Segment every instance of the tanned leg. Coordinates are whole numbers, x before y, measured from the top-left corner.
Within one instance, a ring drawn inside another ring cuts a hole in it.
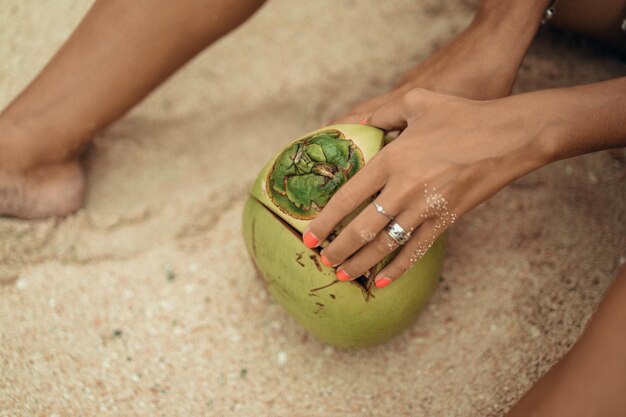
[[[26,218],[39,218],[67,214],[81,207],[84,190],[83,172],[77,161],[78,154],[95,133],[122,115],[196,54],[244,21],[263,4],[263,0],[178,0],[97,0],[73,34],[34,80],[0,115],[0,214]]]
[[[579,340],[565,357],[547,372],[540,381],[530,389],[506,417],[530,417],[557,416],[580,417],[626,417],[626,267],[621,271]]]

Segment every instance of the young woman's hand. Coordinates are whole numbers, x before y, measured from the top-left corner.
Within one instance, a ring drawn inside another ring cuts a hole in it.
[[[495,99],[508,96],[512,89],[519,67],[536,32],[546,6],[536,1],[511,3],[503,6],[499,0],[481,2],[481,9],[469,26],[434,53],[405,73],[398,85],[389,91],[358,104],[328,124],[349,123],[359,123],[367,115],[372,113],[387,103],[397,99],[414,88],[422,88],[439,93],[480,100]]]
[[[395,222],[400,226],[399,233],[406,232],[408,239],[392,262],[375,277],[376,286],[382,288],[400,276],[416,262],[442,233],[458,218],[496,193],[510,182],[528,173],[546,162],[546,156],[536,140],[542,131],[537,124],[523,124],[515,108],[509,105],[507,99],[488,101],[478,101],[443,95],[420,89],[413,89],[385,104],[368,117],[367,124],[386,130],[403,130],[399,137],[383,148],[377,155],[337,192],[305,232],[305,241],[313,246],[324,241],[344,218],[376,194],[375,201],[384,212],[380,213],[372,201],[322,252],[322,262],[337,266],[337,279],[345,281],[359,277],[400,245],[385,227]]]

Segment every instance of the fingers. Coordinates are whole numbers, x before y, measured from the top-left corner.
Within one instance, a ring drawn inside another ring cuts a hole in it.
[[[377,155],[372,160],[359,171],[337,191],[319,214],[309,225],[303,234],[303,241],[309,247],[315,247],[320,245],[334,230],[341,221],[350,214],[365,201],[382,188],[386,180],[386,175]]]
[[[424,222],[415,232],[411,238],[391,262],[380,271],[375,279],[375,284],[377,288],[383,288],[391,283],[400,277],[420,259],[426,254],[428,250],[444,230],[443,228],[439,227],[438,223],[435,218]]]
[[[390,219],[378,212],[373,205],[368,204],[358,216],[350,222],[322,252],[322,262],[329,266],[345,263],[337,272],[338,279],[343,281],[358,277],[390,252],[396,248],[385,233],[380,233]],[[303,233],[303,241],[310,248],[318,246],[328,238],[342,221],[378,191],[385,187],[389,168],[386,164],[385,151],[377,155],[339,190],[335,194]],[[386,130],[401,130],[417,117],[426,101],[426,94],[417,88],[403,93],[392,99],[378,97],[365,105],[379,105],[366,122]],[[385,209],[388,215],[394,217],[408,206],[406,202],[396,196],[406,194],[405,190],[398,190],[394,193],[390,193],[387,186],[377,200]],[[403,227],[416,227],[425,220],[425,214],[413,205],[413,221],[409,216],[404,220]],[[390,271],[390,276],[381,276],[382,283],[388,283],[395,278]],[[342,121],[354,122],[359,116],[354,114]],[[363,124],[366,120],[358,120]],[[387,100],[383,105],[381,100]]]
[[[377,211],[373,203],[368,204],[359,215],[350,222],[328,246],[322,251],[323,261],[331,265],[338,265],[348,258],[362,247],[372,241],[389,222],[391,218],[395,217],[401,210],[400,202],[397,197],[398,194],[387,186],[375,200],[384,211],[384,214]],[[349,275],[352,277],[356,277],[360,275]]]
[[[374,266],[383,258],[398,248],[399,244],[389,234],[384,227],[375,238],[337,268],[337,279],[342,280],[353,279],[363,275]],[[420,220],[419,214],[414,212],[405,211],[394,220],[408,233],[413,229]]]
[[[369,117],[367,122],[369,125],[377,127],[384,130],[403,130],[407,125],[404,108],[404,104],[397,100],[396,100],[381,107]]]
[[[410,89],[408,85],[404,85],[390,92],[361,103],[348,113],[329,122],[331,124],[352,123],[357,124],[367,124],[378,127],[384,130],[401,130],[406,127],[409,116],[409,112],[414,113],[417,107],[424,105],[428,100],[429,93],[425,90],[418,88]]]

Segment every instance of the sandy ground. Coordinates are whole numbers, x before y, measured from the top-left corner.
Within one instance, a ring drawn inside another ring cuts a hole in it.
[[[203,54],[121,121],[99,136],[88,155],[89,191],[85,209],[67,219],[31,222],[0,219],[0,416],[406,416],[499,416],[574,343],[626,255],[626,181],[624,161],[603,152],[557,163],[515,183],[464,218],[452,230],[440,289],[412,329],[383,346],[355,352],[335,350],[309,337],[265,292],[255,276],[240,233],[240,215],[249,185],[264,162],[290,138],[317,127],[349,105],[388,89],[403,71],[467,24],[472,10],[463,2],[397,0],[393,2],[324,0],[301,2],[274,0],[242,28]],[[90,1],[51,0],[47,2],[0,0],[0,106],[6,104],[38,71],[86,11]],[[591,82],[626,74],[625,63],[585,42],[544,32],[522,67],[516,91]]]

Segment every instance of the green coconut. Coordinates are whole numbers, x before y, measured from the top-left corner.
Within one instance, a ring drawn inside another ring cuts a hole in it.
[[[373,127],[358,125],[334,125],[307,134],[293,141],[265,166],[257,177],[244,210],[243,223],[244,236],[248,251],[268,291],[305,329],[324,342],[343,348],[359,348],[379,344],[400,333],[412,324],[436,288],[444,251],[444,237],[440,238],[420,260],[399,279],[383,289],[377,289],[373,284],[374,275],[394,257],[395,252],[383,260],[366,275],[352,282],[338,282],[333,268],[322,265],[318,248],[308,249],[302,241],[302,232],[336,192],[385,145],[384,132]],[[349,222],[363,207],[359,207],[343,224]]]

